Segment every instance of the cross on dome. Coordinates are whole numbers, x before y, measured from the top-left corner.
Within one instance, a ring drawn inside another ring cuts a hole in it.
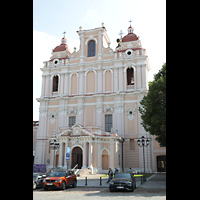
[[[65,33],[67,33],[65,31],[63,32],[64,36],[62,37],[65,37]]]
[[[131,24],[132,20],[131,20],[127,22],[130,22],[130,26],[131,28]]]
[[[122,35],[124,34],[122,31],[121,29],[118,35],[120,35],[121,37],[122,40]]]

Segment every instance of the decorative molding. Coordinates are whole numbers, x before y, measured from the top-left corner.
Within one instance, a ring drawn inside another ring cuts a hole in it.
[[[68,110],[68,115],[75,116],[77,115],[77,109],[74,107],[70,107]]]
[[[96,110],[100,115],[101,111],[102,113],[103,107],[102,103],[98,104],[96,106]]]
[[[43,116],[47,114],[47,108],[39,108],[39,112],[41,116]]]
[[[124,109],[122,108],[124,108],[123,103],[118,103],[120,104],[115,104],[114,107],[115,110],[113,110],[117,113],[122,113]]]
[[[49,120],[50,118],[52,125],[54,123],[56,118],[57,118],[57,113],[55,112],[51,112],[49,115]]]
[[[134,116],[136,113],[136,109],[131,107],[127,109],[126,110],[126,115],[128,115],[128,118],[131,122],[133,120]]]
[[[111,114],[115,111],[114,110],[113,106],[109,105],[105,105],[107,106],[104,106],[104,113]]]

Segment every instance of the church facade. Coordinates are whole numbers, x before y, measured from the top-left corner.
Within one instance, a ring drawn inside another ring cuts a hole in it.
[[[94,29],[84,30],[80,27],[78,33],[80,40],[80,47],[78,51],[74,48],[73,52],[68,47],[65,35],[61,40],[61,44],[54,48],[49,61],[45,61],[43,67],[41,95],[37,100],[40,104],[39,113],[39,125],[37,129],[34,158],[34,164],[46,164],[48,170],[53,167],[54,155],[54,151],[50,149],[50,143],[56,139],[60,144],[60,148],[55,153],[55,166],[62,168],[73,168],[77,163],[79,168],[90,168],[98,173],[108,172],[108,168],[117,168],[121,171],[126,171],[130,168],[143,171],[144,169],[142,148],[138,146],[137,140],[144,136],[149,140],[149,145],[145,148],[145,172],[152,172],[157,171],[157,156],[165,156],[165,148],[158,145],[153,136],[146,132],[141,124],[141,117],[139,111],[140,102],[143,97],[148,91],[148,72],[150,69],[146,51],[142,46],[138,36],[133,32],[134,30],[131,25],[128,29],[128,33],[118,41],[118,45],[115,50],[110,48],[110,41],[103,23],[102,26]],[[66,159],[67,147],[71,147],[70,159],[68,163],[64,160]]]

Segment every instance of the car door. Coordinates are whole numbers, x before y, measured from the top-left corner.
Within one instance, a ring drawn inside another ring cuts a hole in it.
[[[69,184],[73,183],[73,180],[72,171],[68,171],[66,174],[67,184]]]

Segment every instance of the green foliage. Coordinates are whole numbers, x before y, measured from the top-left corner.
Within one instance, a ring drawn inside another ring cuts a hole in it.
[[[149,83],[149,91],[147,95],[143,97],[143,98],[140,103],[142,107],[139,107],[139,112],[141,113],[141,117],[143,122],[141,123],[145,130],[151,134],[156,136],[157,137],[155,139],[159,142],[161,146],[165,146],[166,148],[166,62],[162,67],[157,74],[154,75],[154,81]]]

